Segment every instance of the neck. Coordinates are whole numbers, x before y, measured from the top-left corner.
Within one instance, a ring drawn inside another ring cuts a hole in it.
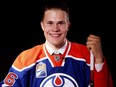
[[[56,45],[52,44],[47,41],[46,42],[52,49],[57,50],[61,48],[66,42],[66,40],[65,40],[61,43]]]

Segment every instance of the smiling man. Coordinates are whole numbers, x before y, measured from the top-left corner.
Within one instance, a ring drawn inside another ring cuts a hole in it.
[[[0,84],[3,87],[11,86],[14,87],[89,87],[91,79],[90,78],[90,57],[91,57],[89,48],[90,49],[94,57],[94,77],[93,81],[94,85],[94,87],[113,87],[113,85],[111,75],[109,70],[104,56],[102,51],[101,40],[99,36],[91,35],[87,37],[87,41],[86,44],[88,45],[83,45],[78,43],[70,42],[66,37],[68,32],[70,28],[69,13],[69,9],[66,5],[65,3],[55,0],[50,0],[45,7],[43,11],[43,16],[40,24],[44,33],[44,35],[46,39],[45,43],[35,46],[29,49],[24,51],[19,54],[11,67],[7,76],[6,77]]]

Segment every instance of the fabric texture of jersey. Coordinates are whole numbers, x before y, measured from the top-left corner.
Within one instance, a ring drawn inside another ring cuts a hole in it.
[[[74,43],[68,42],[68,45],[64,55],[63,58],[62,62],[58,66],[54,61],[50,55],[47,51],[45,47],[45,45],[46,44],[38,45],[30,49],[24,51],[20,54],[17,57],[10,69],[9,72],[4,80],[0,82],[0,86],[3,87],[8,87],[6,86],[15,87],[89,87],[90,79],[90,53],[86,46],[76,43]],[[104,61],[103,69],[99,72],[97,72],[94,68],[94,83],[95,87],[113,87],[111,76],[111,75],[108,68],[107,69],[106,61]]]

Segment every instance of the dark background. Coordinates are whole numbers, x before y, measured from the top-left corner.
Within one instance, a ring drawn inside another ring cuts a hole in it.
[[[1,13],[0,19],[1,23],[0,24],[0,81],[4,79],[7,74],[9,69],[13,62],[20,52],[27,49],[39,44],[44,43],[45,37],[44,39],[43,33],[40,26],[41,10],[43,6],[45,0],[27,0],[29,1],[23,0],[18,0],[20,1],[14,0],[8,0],[4,1],[1,1],[1,10],[0,15]],[[115,60],[114,62],[115,56],[114,57],[115,52],[115,44],[114,42],[116,41],[115,36],[115,32],[114,30],[116,29],[114,25],[115,21],[114,16],[115,15],[114,2],[110,1],[101,1],[103,0],[98,1],[88,0],[90,1],[74,0],[65,0],[68,5],[70,9],[70,20],[72,24],[67,37],[70,41],[72,41],[84,44],[86,43],[86,39],[89,34],[93,34],[98,35],[101,37],[103,51],[110,69],[113,79],[114,82],[116,80],[115,71]]]

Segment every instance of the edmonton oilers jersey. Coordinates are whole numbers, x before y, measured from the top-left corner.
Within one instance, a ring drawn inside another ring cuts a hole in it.
[[[0,87],[8,87],[6,86],[15,87],[88,87],[88,86],[90,82],[90,62],[90,54],[86,46],[76,43],[74,43],[68,42],[68,44],[64,53],[62,56],[63,57],[58,56],[54,57],[48,53],[45,47],[45,44],[39,45],[36,46],[30,49],[24,51],[20,54],[17,57],[9,71],[9,72],[6,77],[1,83],[2,83],[2,86]]]

